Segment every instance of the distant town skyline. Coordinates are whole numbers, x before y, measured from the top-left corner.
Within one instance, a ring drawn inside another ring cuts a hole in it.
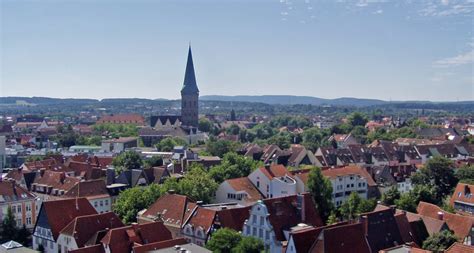
[[[419,100],[442,101],[474,100],[474,66],[473,1],[313,1],[309,0],[243,1],[113,1],[13,1],[5,0],[0,2],[1,13],[0,96],[38,96],[64,98],[157,98],[178,99],[183,82],[188,46],[191,40],[197,82],[201,95],[296,95],[326,98],[350,97],[389,100]]]

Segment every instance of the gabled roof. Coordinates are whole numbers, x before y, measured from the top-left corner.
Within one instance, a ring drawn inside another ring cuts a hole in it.
[[[144,122],[144,118],[142,115],[136,114],[119,114],[115,115],[106,115],[101,117],[97,122],[98,124],[110,122],[113,123],[142,123]]]
[[[445,250],[445,253],[470,253],[474,252],[474,246],[470,245],[466,245],[459,242],[455,242],[457,243],[452,244],[449,248]]]
[[[365,213],[360,215],[360,220],[363,225],[365,229],[365,234],[370,247],[373,252],[377,252],[380,250],[392,247],[404,243],[399,230],[398,225],[394,216],[394,210],[386,209],[387,210],[382,210]]]
[[[445,221],[448,226],[460,240],[462,240],[469,235],[474,224],[474,217],[463,216],[461,215],[449,213],[443,210],[437,206],[429,203],[423,202],[419,202],[417,209],[417,212],[422,215],[430,217],[436,219]]]
[[[455,201],[456,202],[460,202],[468,204],[474,205],[474,185],[466,184],[462,183],[458,183],[451,198],[450,202],[451,206],[453,206]]]
[[[26,189],[18,185],[17,184],[16,182],[12,180],[13,181],[0,181],[0,203],[9,202],[21,201],[27,199],[33,199],[36,197],[32,194]]]
[[[321,232],[322,236],[321,240],[318,239],[312,247],[311,252],[318,253],[330,252],[333,253],[345,253],[349,252],[366,253],[370,253],[371,250],[364,235],[364,229],[363,224],[359,223],[354,223],[356,224],[351,224],[326,228]]]
[[[246,219],[248,219],[250,214],[249,214],[251,207],[252,206],[245,206],[247,207],[233,208],[226,209],[220,210],[218,210],[216,214],[216,221],[218,221],[221,227],[234,229],[234,230],[238,231],[242,231],[243,225]]]
[[[248,196],[245,200],[252,201],[256,201],[263,198],[263,196],[247,177],[243,177],[241,178],[229,179],[225,181],[228,184],[237,192],[245,192],[249,195]]]
[[[91,215],[92,214],[98,214],[94,208],[87,199],[83,198],[78,198],[76,199],[70,199],[47,201],[43,202],[38,217],[41,217],[43,211],[51,230],[54,239],[57,240],[58,237],[61,230],[67,225],[75,218],[79,216]],[[38,221],[36,225],[38,225]]]
[[[103,253],[105,252],[104,247],[100,244],[96,244],[98,245],[89,246],[73,250],[70,250],[67,252],[72,253]]]
[[[216,210],[209,209],[202,207],[198,206],[194,212],[184,225],[184,226],[189,225],[191,225],[194,229],[201,228],[204,232],[206,234],[209,232],[212,226],[215,219],[216,214]]]
[[[288,170],[284,167],[286,166],[281,165],[277,164],[279,165],[273,165],[260,167],[259,169],[267,178],[271,180],[275,177],[282,177],[290,174]]]
[[[185,76],[182,89],[181,90],[181,94],[194,94],[199,93],[199,90],[197,86],[194,69],[193,61],[192,57],[191,46],[189,46],[187,62],[185,73]]]
[[[74,237],[76,243],[79,248],[86,246],[86,242],[98,232],[102,230],[123,227],[124,225],[116,214],[112,212],[107,212],[107,213],[87,215],[85,216],[79,216],[72,220],[66,227],[62,229],[60,233],[63,234]]]
[[[186,244],[189,242],[184,238],[175,238],[177,239],[173,239],[152,243],[148,244],[139,246],[134,246],[133,249],[133,253],[144,253],[156,250],[173,247],[177,245],[181,245]]]
[[[276,198],[264,199],[263,201],[269,213],[269,220],[275,232],[276,239],[280,241],[286,241],[283,230],[290,230],[290,228],[295,226],[300,223],[304,223],[309,225],[318,226],[324,225],[315,206],[310,194],[306,193],[305,194],[280,197]],[[301,213],[297,208],[298,197],[302,198],[302,202],[304,202],[304,208],[305,218],[301,217]]]
[[[86,181],[82,181],[78,183],[68,191],[64,194],[64,197],[106,197],[110,196],[109,192],[108,191],[104,180],[100,179],[96,180]]]
[[[323,175],[332,179],[336,178],[339,176],[358,175],[367,179],[367,184],[370,186],[376,186],[375,182],[368,172],[363,168],[358,166],[344,166],[346,167],[336,168],[330,168],[325,170],[321,170]]]
[[[193,212],[197,205],[195,201],[191,199],[186,196],[177,194],[166,194],[162,196],[149,207],[147,209],[141,216],[146,218],[149,217],[153,219],[161,217],[166,225],[171,225],[181,227]]]
[[[311,247],[316,240],[321,231],[320,229],[313,227],[303,229],[292,232],[290,237],[292,238],[295,248],[296,252],[308,252],[312,248]]]
[[[128,226],[118,228],[110,229],[101,241],[102,243],[110,248],[110,252],[117,253],[127,253],[131,252],[133,246],[145,245],[148,244],[172,239],[171,232],[164,226],[162,222],[150,222],[152,223],[139,224],[135,224]]]

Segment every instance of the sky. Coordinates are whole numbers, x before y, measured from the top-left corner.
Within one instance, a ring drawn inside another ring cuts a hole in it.
[[[325,98],[351,97],[390,100],[416,100],[449,101],[474,100],[474,0],[466,1],[437,0],[357,1],[274,0],[189,0],[160,1],[142,0],[46,0],[40,1],[0,0],[0,96],[40,96],[64,98],[179,98],[185,69],[188,46],[191,42],[197,81],[201,95],[301,95]]]

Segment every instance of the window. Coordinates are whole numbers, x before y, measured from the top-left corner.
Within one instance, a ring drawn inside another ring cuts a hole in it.
[[[252,230],[252,236],[257,236],[257,231],[256,227],[253,227]]]
[[[263,229],[259,229],[259,238],[263,238]]]
[[[26,219],[26,223],[27,225],[31,225],[32,223],[32,218],[31,217],[27,217]]]
[[[11,207],[12,213],[16,213],[16,206],[12,205]]]
[[[252,223],[255,224],[257,223],[257,219],[256,215],[252,215]]]
[[[100,206],[103,206],[103,202],[104,201],[100,200]]]
[[[108,203],[109,205],[108,200],[106,200],[104,201],[105,205],[108,205]]]
[[[17,211],[19,213],[21,213],[21,209],[22,209],[20,204],[19,206],[18,204]]]
[[[94,207],[98,207],[97,201],[94,201]]]
[[[262,215],[260,218],[260,225],[263,226],[264,224],[264,218]]]

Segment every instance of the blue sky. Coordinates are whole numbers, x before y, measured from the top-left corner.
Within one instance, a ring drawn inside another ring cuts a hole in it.
[[[152,98],[178,98],[183,79],[188,44],[191,40],[198,84],[202,95],[256,95],[275,94],[304,95],[328,98],[346,97],[375,98],[387,100],[424,100],[441,101],[474,100],[474,20],[474,1],[330,1],[298,0],[199,1],[91,0],[35,1],[1,0],[1,79],[0,96],[36,96],[94,98],[129,97]]]

